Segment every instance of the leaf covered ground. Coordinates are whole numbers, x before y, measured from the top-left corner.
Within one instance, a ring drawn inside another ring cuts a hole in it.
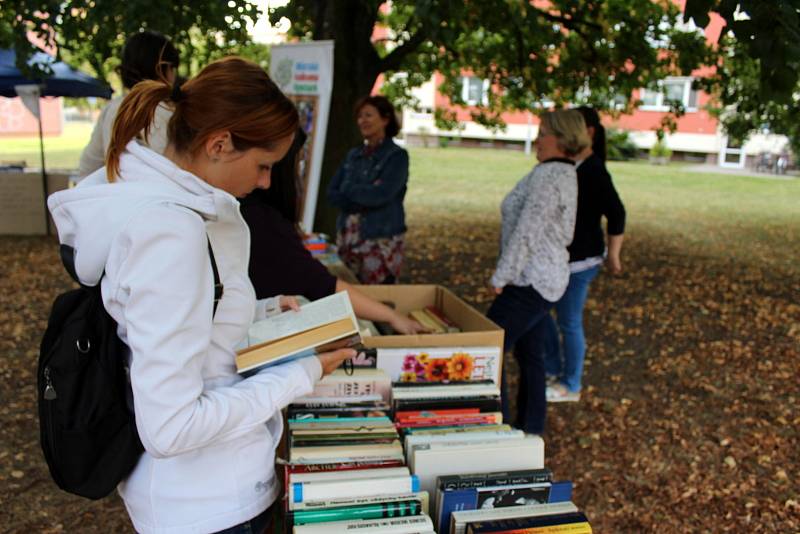
[[[746,207],[731,206],[730,215],[713,211],[698,215],[700,233],[691,235],[692,223],[676,209],[659,212],[659,189],[641,189],[618,168],[618,183],[630,215],[623,257],[625,273],[617,278],[603,273],[592,285],[585,316],[589,351],[581,402],[550,406],[545,437],[547,464],[559,477],[575,481],[574,501],[587,513],[596,532],[800,532],[800,271],[798,261],[800,218],[736,217],[752,204],[745,194],[729,193]],[[35,405],[35,370],[38,344],[54,294],[70,286],[52,238],[0,237],[0,532],[132,532],[124,507],[116,496],[92,503],[56,490],[41,457]],[[483,311],[492,299],[485,287],[495,262],[499,228],[498,201],[520,175],[516,171],[494,189],[484,189],[478,178],[472,192],[459,183],[436,190],[423,167],[416,167],[417,189],[409,194],[408,259],[404,282],[444,284]],[[448,191],[466,200],[449,204],[436,199]],[[429,153],[412,151],[412,162],[424,163]]]

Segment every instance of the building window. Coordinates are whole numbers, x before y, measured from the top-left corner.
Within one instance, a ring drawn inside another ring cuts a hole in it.
[[[489,80],[485,80],[472,76],[464,76],[461,78],[462,84],[462,89],[461,96],[463,101],[468,105],[488,105],[488,100]]]
[[[668,78],[658,83],[658,89],[641,89],[639,96],[641,103],[640,109],[652,111],[668,111],[672,101],[676,101],[681,102],[687,112],[697,111],[697,102],[698,98],[697,91],[692,88],[692,78]]]

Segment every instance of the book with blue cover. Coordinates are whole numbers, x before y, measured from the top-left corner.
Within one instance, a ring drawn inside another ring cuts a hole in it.
[[[441,493],[437,507],[438,527],[441,532],[449,532],[451,515],[455,511],[502,508],[506,507],[565,502],[571,501],[572,495],[572,481],[556,481],[554,482],[538,482],[521,484],[488,486],[446,490]]]

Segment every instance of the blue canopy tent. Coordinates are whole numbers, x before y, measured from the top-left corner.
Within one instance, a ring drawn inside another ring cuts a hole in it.
[[[19,96],[17,86],[33,86],[39,89],[31,94],[40,96],[67,97],[90,97],[111,98],[112,92],[110,87],[103,82],[86,74],[81,72],[43,52],[36,52],[27,63],[32,66],[49,67],[52,76],[37,79],[29,78],[23,75],[16,65],[16,54],[14,50],[6,49],[0,49],[0,96],[11,98]],[[35,111],[38,120],[42,171],[42,183],[45,203],[48,193],[43,141],[41,114]],[[47,217],[47,209],[45,204],[45,230],[49,234],[49,223]]]

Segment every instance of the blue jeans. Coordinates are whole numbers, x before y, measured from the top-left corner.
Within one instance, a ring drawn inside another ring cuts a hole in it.
[[[272,527],[273,511],[275,503],[266,510],[252,519],[218,532],[216,534],[266,534],[272,532]]]
[[[545,322],[545,369],[547,374],[558,377],[570,392],[579,392],[581,388],[581,382],[586,346],[583,324],[583,311],[591,282],[597,275],[600,269],[599,265],[589,269],[571,274],[566,292],[555,305],[557,320],[557,327],[552,315],[548,315]],[[563,362],[560,339],[563,335]]]
[[[514,346],[514,354],[519,364],[520,372],[517,400],[517,417],[513,425],[529,433],[540,434],[544,431],[546,409],[544,360],[544,320],[553,304],[545,299],[530,286],[506,286],[501,294],[496,297],[487,314],[488,318],[495,322],[505,330],[504,353]],[[508,390],[505,366],[503,366],[502,391],[502,405],[504,421],[510,421],[508,405]]]

